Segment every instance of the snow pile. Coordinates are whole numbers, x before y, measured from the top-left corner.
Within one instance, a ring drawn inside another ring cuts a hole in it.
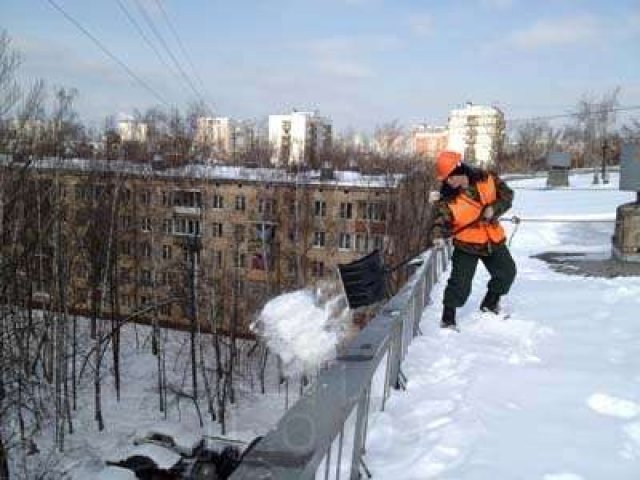
[[[266,341],[268,347],[282,358],[285,371],[289,375],[311,371],[327,361],[335,357],[336,349],[347,333],[349,322],[349,314],[343,295],[334,295],[327,298],[322,290],[303,289],[283,294],[270,300],[264,307],[257,320],[251,328]]]

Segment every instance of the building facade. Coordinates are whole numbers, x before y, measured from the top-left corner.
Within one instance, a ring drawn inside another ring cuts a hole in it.
[[[448,149],[460,152],[468,162],[482,166],[489,167],[495,165],[504,140],[505,130],[504,112],[495,107],[476,105],[469,102],[463,108],[453,109],[450,113],[448,125]]]
[[[118,121],[117,128],[121,141],[126,142],[132,141],[141,142],[145,142],[147,139],[148,127],[146,123],[130,119],[126,119]]]
[[[252,124],[248,122],[243,122],[234,120],[228,117],[199,117],[197,121],[195,139],[195,143],[200,147],[204,147],[209,149],[212,156],[227,158],[232,158],[235,154],[246,150],[250,148],[254,139],[255,132]]]
[[[435,159],[440,152],[447,149],[449,133],[447,128],[443,126],[433,126],[422,124],[413,127],[411,137],[412,141],[413,153],[421,157],[428,159]]]
[[[125,318],[135,314],[137,320],[178,328],[188,328],[194,318],[203,330],[229,331],[233,327],[239,335],[251,335],[249,325],[268,299],[282,292],[312,285],[336,276],[338,263],[348,263],[376,249],[383,250],[393,248],[388,226],[393,204],[391,196],[398,185],[385,176],[355,176],[353,172],[335,172],[330,176],[316,172],[289,174],[281,170],[195,165],[157,171],[146,165],[136,165],[123,162],[87,162],[76,160],[56,164],[56,181],[61,182],[66,211],[64,217],[71,238],[80,239],[70,271],[71,310],[90,315],[100,303],[101,315]],[[42,182],[51,182],[48,166],[42,162],[34,164]],[[108,256],[96,253],[95,247],[102,253],[106,245],[113,245]],[[112,262],[107,274],[101,263],[106,257]],[[148,314],[136,314],[148,308]]]
[[[332,140],[332,125],[328,118],[320,116],[315,112],[295,112],[284,115],[269,115],[269,140],[273,149],[272,164],[277,166],[284,165],[315,165],[319,163],[323,151],[327,151],[331,148]]]

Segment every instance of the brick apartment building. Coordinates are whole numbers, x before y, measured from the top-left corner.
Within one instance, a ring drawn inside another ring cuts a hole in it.
[[[391,198],[400,181],[399,177],[362,175],[352,172],[309,171],[292,174],[283,170],[195,165],[166,169],[153,169],[149,166],[122,162],[75,161],[41,161],[33,164],[40,181],[50,182],[55,171],[65,205],[65,224],[76,237],[83,238],[87,228],[102,230],[94,233],[100,244],[112,237],[110,287],[96,276],[96,255],[92,255],[85,236],[75,249],[70,271],[71,310],[88,313],[100,302],[103,317],[112,311],[122,318],[151,305],[159,305],[137,318],[148,323],[153,317],[161,325],[186,328],[195,317],[203,330],[226,329],[235,324],[240,334],[249,334],[249,325],[266,300],[282,292],[311,285],[334,274],[336,264],[349,262],[375,249],[386,249],[393,241],[388,225],[389,214],[393,209]],[[102,214],[103,221],[94,222]]]

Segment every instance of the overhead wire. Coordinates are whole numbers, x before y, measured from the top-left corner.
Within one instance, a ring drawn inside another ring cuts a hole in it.
[[[47,0],[47,2],[67,19],[71,23],[93,42],[95,43],[97,47],[113,61],[119,65],[123,70],[141,86],[158,100],[165,106],[170,106],[170,103],[152,87],[132,70],[127,64],[113,53],[94,35],[75,18],[70,14],[54,0]]]
[[[153,51],[158,58],[166,68],[170,71],[178,78],[182,80],[179,73],[167,61],[153,42],[151,41],[138,22],[125,5],[122,0],[115,0],[121,10],[137,32],[140,36],[145,42]]]
[[[178,46],[181,51],[187,62],[190,66],[204,93],[207,93],[207,89],[196,67],[183,43],[179,34],[177,30],[174,26],[160,0],[154,0],[162,14],[164,19],[177,42]]]
[[[154,35],[176,67],[185,81],[187,85],[198,99],[204,101],[203,97],[197,90],[193,82],[184,70],[182,66],[172,51],[161,33],[156,26],[155,23],[142,3],[138,0],[133,0],[142,16]]]

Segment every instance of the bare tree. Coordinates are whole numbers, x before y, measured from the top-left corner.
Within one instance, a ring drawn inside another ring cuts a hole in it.
[[[576,111],[576,131],[581,134],[584,148],[585,163],[594,167],[594,183],[598,183],[598,165],[602,163],[602,181],[607,182],[605,167],[607,145],[610,143],[611,128],[615,121],[620,88],[618,87],[605,94],[599,99],[584,95],[578,103]]]
[[[540,170],[546,168],[546,158],[549,152],[553,150],[557,147],[561,131],[553,128],[547,122],[537,121],[527,121],[519,126],[516,130],[515,135],[515,150],[513,155],[506,162],[504,155],[499,166],[502,171],[523,171]]]

